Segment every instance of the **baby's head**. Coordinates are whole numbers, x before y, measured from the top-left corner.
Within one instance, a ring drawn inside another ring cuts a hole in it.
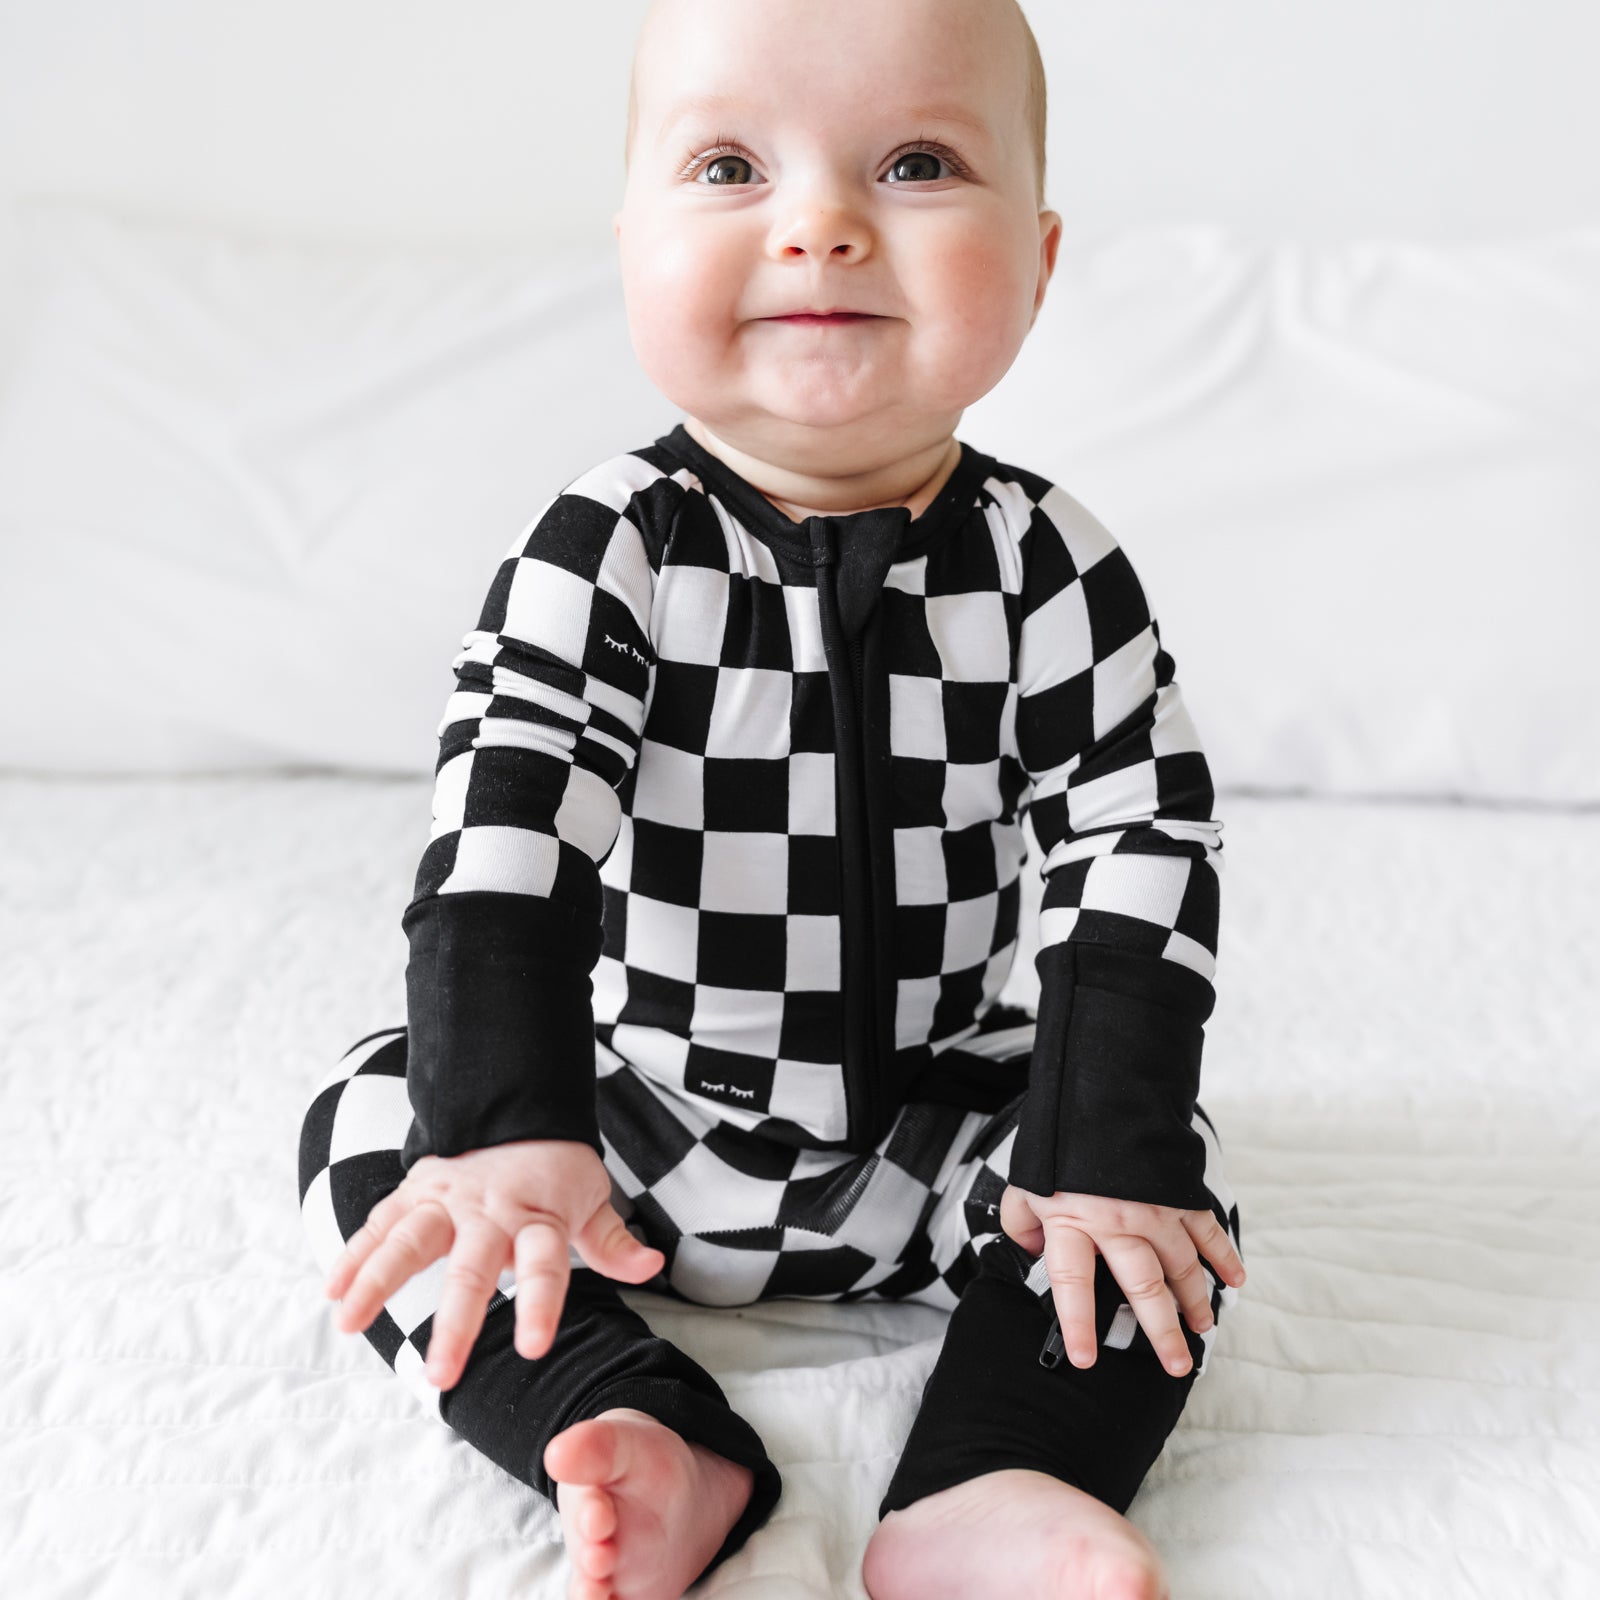
[[[1036,43],[1016,0],[654,0],[638,38],[630,93],[624,203],[614,219],[633,348],[648,376],[666,397],[744,455],[803,474],[865,472],[948,441],[964,409],[999,383],[1032,326],[1054,265],[1062,219],[1043,208],[1045,83]],[[826,324],[775,320],[808,309],[853,309],[870,317]]]

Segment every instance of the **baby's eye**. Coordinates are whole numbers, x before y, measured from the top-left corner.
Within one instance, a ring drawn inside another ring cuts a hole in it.
[[[907,165],[915,169],[921,166],[921,171],[913,170],[912,176],[901,182],[936,181],[940,175],[937,169],[947,163],[947,158],[938,148],[918,148],[897,155],[891,164],[891,173]],[[934,170],[926,170],[931,166]]]
[[[703,169],[706,173],[714,173],[719,169],[725,169],[730,166],[750,168],[751,163],[744,157],[733,152],[715,153],[705,161]],[[711,176],[707,182],[715,186],[724,186],[750,181],[745,179]]]
[[[947,164],[955,174],[963,174],[965,169],[954,153],[937,144],[926,144],[902,151],[892,158],[889,169],[891,174],[905,167],[912,169],[910,175],[893,180],[896,185],[939,180],[939,166]],[[729,175],[729,170],[743,168],[753,173],[753,162],[740,148],[718,148],[690,161],[683,170],[685,175],[692,173],[696,182],[705,177],[707,186],[735,186],[749,182],[750,178]]]

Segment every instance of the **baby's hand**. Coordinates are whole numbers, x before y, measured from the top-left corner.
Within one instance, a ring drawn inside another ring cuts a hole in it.
[[[1210,1210],[1188,1210],[1065,1191],[1045,1197],[1008,1185],[1001,1198],[1002,1231],[1033,1256],[1044,1254],[1069,1359],[1080,1368],[1092,1366],[1096,1352],[1093,1291],[1096,1247],[1104,1257],[1159,1356],[1173,1376],[1183,1376],[1192,1365],[1172,1296],[1196,1332],[1204,1332],[1213,1324],[1204,1272],[1198,1263],[1201,1250],[1219,1276],[1237,1287],[1245,1282],[1246,1272],[1229,1235]]]
[[[334,1325],[347,1333],[366,1329],[388,1298],[414,1275],[448,1253],[450,1262],[427,1348],[427,1377],[438,1389],[456,1384],[479,1334],[500,1275],[515,1256],[517,1349],[528,1360],[549,1354],[570,1280],[569,1240],[590,1268],[626,1283],[643,1283],[663,1268],[665,1256],[635,1240],[610,1202],[612,1181],[592,1146],[572,1140],[523,1140],[448,1157],[424,1156],[416,1161],[399,1186],[374,1206],[329,1273],[324,1293],[340,1301]]]

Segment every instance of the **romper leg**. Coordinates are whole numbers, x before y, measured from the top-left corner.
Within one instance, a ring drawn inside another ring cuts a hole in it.
[[[1040,1353],[1054,1312],[1025,1283],[1034,1258],[1002,1234],[985,1245],[951,1320],[899,1463],[879,1508],[879,1518],[949,1486],[1004,1468],[1030,1468],[1067,1482],[1124,1513],[1178,1420],[1199,1372],[1200,1338],[1183,1325],[1195,1366],[1181,1378],[1165,1371],[1143,1331],[1124,1349],[1105,1343],[1120,1293],[1102,1257],[1096,1262],[1097,1357],[1087,1370],[1063,1360],[1052,1369],[1040,1365]]]
[[[753,1470],[755,1482],[748,1506],[700,1577],[720,1566],[768,1519],[781,1493],[781,1478],[753,1427],[733,1410],[713,1376],[673,1344],[652,1334],[646,1321],[621,1300],[616,1282],[582,1264],[574,1252],[570,1282],[552,1347],[545,1356],[529,1361],[515,1350],[514,1278],[508,1268],[491,1298],[482,1328],[456,1385],[442,1392],[427,1382],[422,1372],[448,1259],[443,1257],[399,1288],[365,1331],[366,1339],[422,1405],[500,1467],[556,1504],[556,1487],[542,1466],[548,1440],[575,1423],[617,1406],[645,1410],[686,1438]],[[401,1154],[412,1119],[405,1085],[406,1029],[373,1034],[354,1045],[315,1090],[302,1123],[299,1169],[300,1214],[318,1266],[324,1276],[377,1202],[403,1182]]]
[[[1125,1512],[1180,1417],[1192,1388],[1205,1371],[1218,1328],[1239,1290],[1217,1277],[1203,1255],[1214,1325],[1201,1335],[1178,1317],[1194,1365],[1180,1378],[1167,1372],[1102,1255],[1095,1254],[1096,1359],[1082,1370],[1061,1355],[1053,1367],[1040,1364],[1046,1336],[1058,1320],[1045,1265],[1000,1231],[999,1214],[1021,1102],[1020,1096],[986,1119],[974,1118],[974,1136],[929,1220],[933,1261],[941,1277],[921,1297],[937,1303],[957,1296],[949,1326],[899,1463],[879,1508],[879,1519],[930,1494],[988,1472],[1023,1466],[1054,1476]],[[1209,1118],[1198,1104],[1193,1124],[1208,1144],[1206,1181],[1215,1215],[1239,1250],[1239,1213],[1222,1168],[1220,1145]],[[1032,1049],[1031,1038],[1022,1044],[1022,1060]]]

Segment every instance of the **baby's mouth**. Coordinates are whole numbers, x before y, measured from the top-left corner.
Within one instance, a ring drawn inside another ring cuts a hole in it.
[[[881,320],[872,314],[839,312],[825,315],[802,313],[767,319],[791,324],[825,326]]]

